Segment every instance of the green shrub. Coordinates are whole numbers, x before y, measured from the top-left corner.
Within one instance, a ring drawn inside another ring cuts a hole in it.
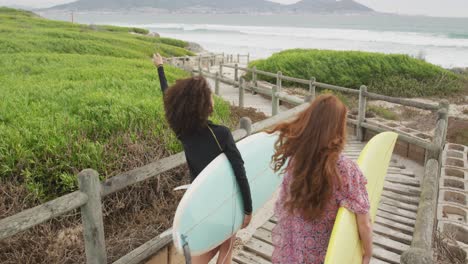
[[[440,95],[448,95],[460,91],[463,86],[461,77],[452,72],[426,62],[412,58],[406,55],[389,55],[376,53],[352,51],[308,50],[300,49],[295,49],[277,53],[266,59],[252,62],[249,67],[255,66],[259,69],[271,72],[282,71],[283,75],[307,79],[314,77],[320,82],[357,89],[362,85],[367,85],[370,91],[393,96],[410,97]],[[270,81],[275,81],[271,78],[265,78],[260,75],[258,77]]]
[[[148,141],[163,145],[164,153],[174,153],[181,150],[181,146],[165,122],[161,93],[156,71],[149,57],[155,50],[166,56],[190,55],[191,53],[183,48],[146,37],[129,34],[126,29],[96,30],[88,26],[47,20],[23,12],[0,8],[0,86],[0,178],[21,180],[36,197],[45,199],[52,198],[76,189],[76,174],[84,168],[94,168],[105,178],[122,168],[121,161],[128,154],[121,144],[143,144]],[[229,104],[217,98],[213,121],[226,123],[229,118]],[[168,66],[166,70],[168,80],[171,84],[177,79],[189,76],[187,72]]]

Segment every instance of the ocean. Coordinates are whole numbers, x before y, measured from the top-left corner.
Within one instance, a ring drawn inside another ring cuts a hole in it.
[[[248,14],[162,14],[146,12],[124,12],[120,13],[102,12],[75,12],[74,17],[76,22],[91,24],[107,24],[125,26],[141,27],[160,34],[164,37],[170,37],[198,43],[205,49],[212,52],[218,52],[250,54],[253,59],[264,58],[282,50],[297,48],[341,50],[354,50],[387,53],[400,53],[423,58],[429,62],[446,68],[461,67],[468,67],[468,18],[438,18],[418,16],[402,16],[383,14],[349,15],[327,14],[301,15],[286,14],[282,15]],[[56,12],[37,12],[42,16],[52,19],[70,21],[71,17],[70,13]]]

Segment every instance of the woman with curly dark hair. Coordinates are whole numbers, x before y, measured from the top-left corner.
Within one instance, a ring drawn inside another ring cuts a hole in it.
[[[208,83],[204,77],[194,77],[176,81],[172,87],[168,88],[163,66],[163,58],[158,54],[153,56],[153,61],[158,70],[159,77],[162,91],[164,94],[164,101],[166,118],[170,126],[183,145],[191,176],[192,182],[202,170],[213,160],[222,153],[226,155],[231,164],[243,198],[243,203],[245,215],[243,225],[243,229],[250,223],[252,211],[252,204],[249,184],[245,172],[244,163],[229,129],[223,126],[214,124],[208,119],[214,110],[214,103],[211,90]],[[200,256],[192,256],[192,263],[197,264],[207,264],[219,251],[218,264],[231,263],[233,242],[235,235],[218,247],[207,253]]]

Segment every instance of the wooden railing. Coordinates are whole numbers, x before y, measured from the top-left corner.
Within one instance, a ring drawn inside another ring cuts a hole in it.
[[[272,97],[272,117],[252,125],[248,119],[242,118],[240,124],[240,129],[233,132],[233,137],[237,140],[270,127],[280,122],[290,119],[308,107],[310,100],[315,97],[315,89],[319,88],[332,90],[359,96],[359,112],[357,120],[349,119],[349,123],[355,126],[358,137],[363,141],[365,129],[380,132],[390,130],[368,122],[365,118],[367,99],[376,99],[427,110],[439,110],[434,141],[429,141],[413,137],[397,131],[400,135],[400,139],[424,148],[427,152],[426,157],[429,165],[426,169],[426,173],[438,178],[439,158],[445,140],[447,125],[447,102],[443,102],[439,105],[420,103],[409,100],[368,93],[365,85],[358,90],[321,83],[312,78],[308,80],[285,76],[280,73],[271,73],[253,69],[221,64],[220,71],[215,74],[202,71],[200,66],[193,72],[215,79],[215,91],[218,95],[220,82],[239,87],[239,105],[243,106],[245,89]],[[102,198],[108,195],[140,182],[156,177],[161,174],[182,165],[186,162],[184,153],[180,153],[119,175],[102,182],[99,181],[99,175],[95,170],[87,169],[78,174],[79,190],[17,214],[0,220],[0,241],[71,211],[80,208],[82,220],[87,263],[106,263],[106,248],[105,244],[102,205]],[[114,263],[140,263],[160,250],[168,246],[173,240],[170,236],[156,237],[124,256]],[[415,236],[413,241],[421,241],[434,231],[431,228],[433,224],[425,224],[421,217],[436,216],[433,207],[424,204],[418,213],[418,219],[415,229]],[[286,94],[282,90],[282,80],[309,85],[309,95],[304,99]],[[423,202],[433,201],[437,191],[433,193],[434,180],[425,180],[422,187],[429,191],[423,192]],[[259,74],[276,78],[276,82],[271,89],[263,87],[256,81]],[[223,69],[233,67],[236,73],[233,80],[226,78],[221,74]],[[297,106],[281,113],[278,108],[281,100]],[[243,77],[239,76],[239,71],[252,72],[252,81],[248,84]],[[427,243],[423,245],[418,242],[414,242],[413,248],[427,247]],[[223,60],[228,57],[222,54]],[[212,60],[214,56],[207,56]]]
[[[162,159],[150,164],[121,174],[100,183],[98,171],[88,169],[78,174],[79,190],[17,214],[0,220],[0,241],[71,211],[80,208],[83,227],[84,239],[87,263],[106,264],[106,248],[105,243],[102,204],[102,198],[135,184],[158,176],[186,163],[184,152]],[[279,115],[254,124],[247,118],[242,118],[240,122],[240,129],[233,132],[233,137],[237,141],[253,133],[259,132],[279,122],[289,119],[307,107],[308,102]],[[119,259],[114,263],[123,264],[140,263],[160,250],[168,246],[173,241],[171,236],[156,237]]]
[[[286,76],[280,72],[274,73],[259,70],[254,67],[253,68],[239,67],[238,64],[233,65],[221,64],[218,72],[212,73],[204,70],[200,67],[193,69],[194,74],[199,74],[212,79],[215,81],[215,93],[220,96],[220,83],[228,84],[239,88],[239,106],[244,108],[244,102],[245,90],[251,91],[271,98],[272,102],[272,115],[278,114],[279,110],[280,100],[296,106],[302,104],[305,100],[295,96],[290,95],[284,92],[282,82],[287,81],[303,85],[309,85],[308,94],[307,98],[311,99],[315,98],[317,88],[330,90],[353,96],[357,96],[359,100],[358,114],[356,120],[351,119],[347,121],[357,127],[356,133],[359,140],[363,140],[366,129],[378,132],[388,131],[390,130],[398,133],[401,140],[433,152],[440,153],[443,147],[439,142],[435,142],[436,134],[433,141],[417,137],[390,127],[383,127],[376,123],[366,119],[367,107],[368,100],[380,100],[404,106],[433,111],[448,111],[448,101],[443,101],[439,104],[429,104],[408,99],[392,97],[369,92],[367,91],[367,87],[363,85],[358,90],[324,83],[318,82],[312,76],[309,80]],[[266,87],[258,83],[258,75],[262,75],[272,78],[276,78],[276,83]],[[234,70],[234,79],[226,78],[223,73],[225,68],[229,68]],[[247,82],[240,74],[241,71],[251,74],[251,81]],[[444,126],[448,124],[445,116],[445,121]]]
[[[281,72],[273,73],[259,70],[255,68],[238,67],[238,64],[232,65],[221,64],[217,73],[204,72],[200,67],[192,72],[215,80],[215,93],[219,96],[219,83],[225,83],[239,88],[239,106],[244,108],[244,94],[246,89],[272,98],[272,116],[278,115],[280,100],[295,105],[303,104],[303,99],[283,93],[282,80],[309,86],[308,94],[306,101],[316,97],[316,88],[326,89],[359,97],[358,115],[356,119],[348,119],[348,123],[355,125],[357,140],[364,140],[366,129],[378,133],[392,130],[400,135],[398,139],[425,149],[424,160],[425,172],[416,223],[411,248],[403,254],[401,262],[405,264],[422,264],[431,263],[432,257],[432,240],[436,223],[436,208],[438,193],[438,185],[440,174],[441,155],[446,139],[448,123],[449,102],[443,99],[438,105],[419,102],[408,99],[392,97],[369,92],[364,84],[358,90],[317,82],[313,76],[309,80],[285,76]],[[369,100],[379,100],[409,107],[438,112],[435,131],[432,141],[420,138],[389,127],[383,127],[366,119],[367,104]],[[277,79],[275,84],[270,84],[270,88],[261,87],[258,82],[258,74]],[[223,76],[223,68],[229,68],[234,70],[234,78],[230,79]],[[244,78],[240,76],[239,71],[251,74],[251,82],[247,83]]]

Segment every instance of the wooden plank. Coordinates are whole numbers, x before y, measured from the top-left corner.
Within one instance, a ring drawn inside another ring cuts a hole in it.
[[[146,263],[147,264],[168,264],[168,251],[167,247],[161,250],[154,256],[149,259]]]
[[[390,251],[388,251],[378,246],[374,246],[373,251],[373,257],[377,259],[379,259],[388,263],[395,264],[399,264],[400,262],[400,255]]]
[[[400,255],[405,251],[409,249],[411,247],[410,246],[393,240],[389,238],[382,236],[378,234],[374,234],[373,237],[373,245],[376,245],[386,250],[394,253]]]
[[[382,197],[386,197],[390,199],[394,199],[394,200],[398,201],[415,205],[419,206],[419,197],[414,197],[398,194],[388,190],[384,190],[382,193]]]
[[[17,214],[0,220],[0,240],[7,238],[27,229],[31,228],[42,223],[65,213],[78,208],[85,204],[88,200],[88,196],[84,193],[79,191],[74,192],[35,207],[21,212]]]
[[[157,253],[162,249],[168,246],[172,241],[172,236],[165,236],[161,238],[159,236],[154,238],[137,248],[132,251],[115,262],[113,264],[138,264],[142,262],[146,259]]]
[[[412,186],[415,187],[420,187],[420,183],[419,179],[411,178],[403,175],[397,174],[390,174],[386,176],[385,180],[388,182],[395,183]]]
[[[410,245],[412,241],[412,236],[405,234],[399,230],[394,228],[391,228],[375,223],[373,227],[374,233],[380,234],[381,236],[386,237],[404,244]]]
[[[261,227],[271,232],[274,227],[276,224],[272,222],[268,221]]]
[[[385,182],[384,185],[384,190],[386,190],[391,191],[395,193],[409,196],[418,197],[420,196],[421,190],[418,188],[407,186],[401,184],[397,184],[388,182]]]
[[[273,252],[273,246],[269,244],[254,238],[253,238],[247,242],[244,248],[249,251],[270,261],[271,261],[271,257]]]
[[[393,103],[401,105],[413,107],[422,109],[427,110],[437,110],[439,109],[439,105],[420,102],[410,99],[398,98],[389,96],[381,95],[376,93],[368,92],[366,92],[368,91],[364,92],[364,96],[369,98],[371,99],[384,101]]]
[[[238,253],[233,257],[234,261],[235,261],[240,264],[271,264],[271,262],[261,257],[251,253],[247,251],[242,251]]]
[[[411,227],[414,228],[415,222],[415,220],[404,217],[403,217],[390,213],[381,210],[377,210],[377,215],[381,217],[397,223],[403,224]]]
[[[389,197],[382,196],[381,199],[381,203],[382,203],[393,206],[403,209],[411,211],[415,213],[417,212],[418,208],[418,206],[412,204],[404,203],[393,199],[387,198]]]
[[[271,231],[267,230],[263,228],[259,228],[254,234],[253,237],[254,237],[269,244],[272,244],[272,235]]]
[[[401,224],[397,222],[378,216],[377,215],[375,222],[383,226],[396,229],[408,235],[412,236],[414,232],[414,228],[404,224]]]
[[[370,262],[370,264],[388,264],[390,263],[379,259],[373,258],[372,258]]]
[[[171,264],[185,264],[185,257],[181,254],[178,253],[172,242],[168,247],[168,263]]]
[[[277,224],[278,220],[276,216],[272,216],[274,217],[271,217],[269,221],[275,224]]]
[[[411,219],[416,220],[416,214],[415,212],[402,209],[401,209],[397,207],[385,204],[380,204],[379,209],[380,210],[385,211],[392,214],[404,217]]]
[[[182,165],[186,162],[185,155],[183,152],[166,158],[161,159],[157,161],[147,165],[127,172],[122,173],[107,180],[102,184],[102,196],[106,196],[110,194],[123,189],[129,186],[153,177]]]

